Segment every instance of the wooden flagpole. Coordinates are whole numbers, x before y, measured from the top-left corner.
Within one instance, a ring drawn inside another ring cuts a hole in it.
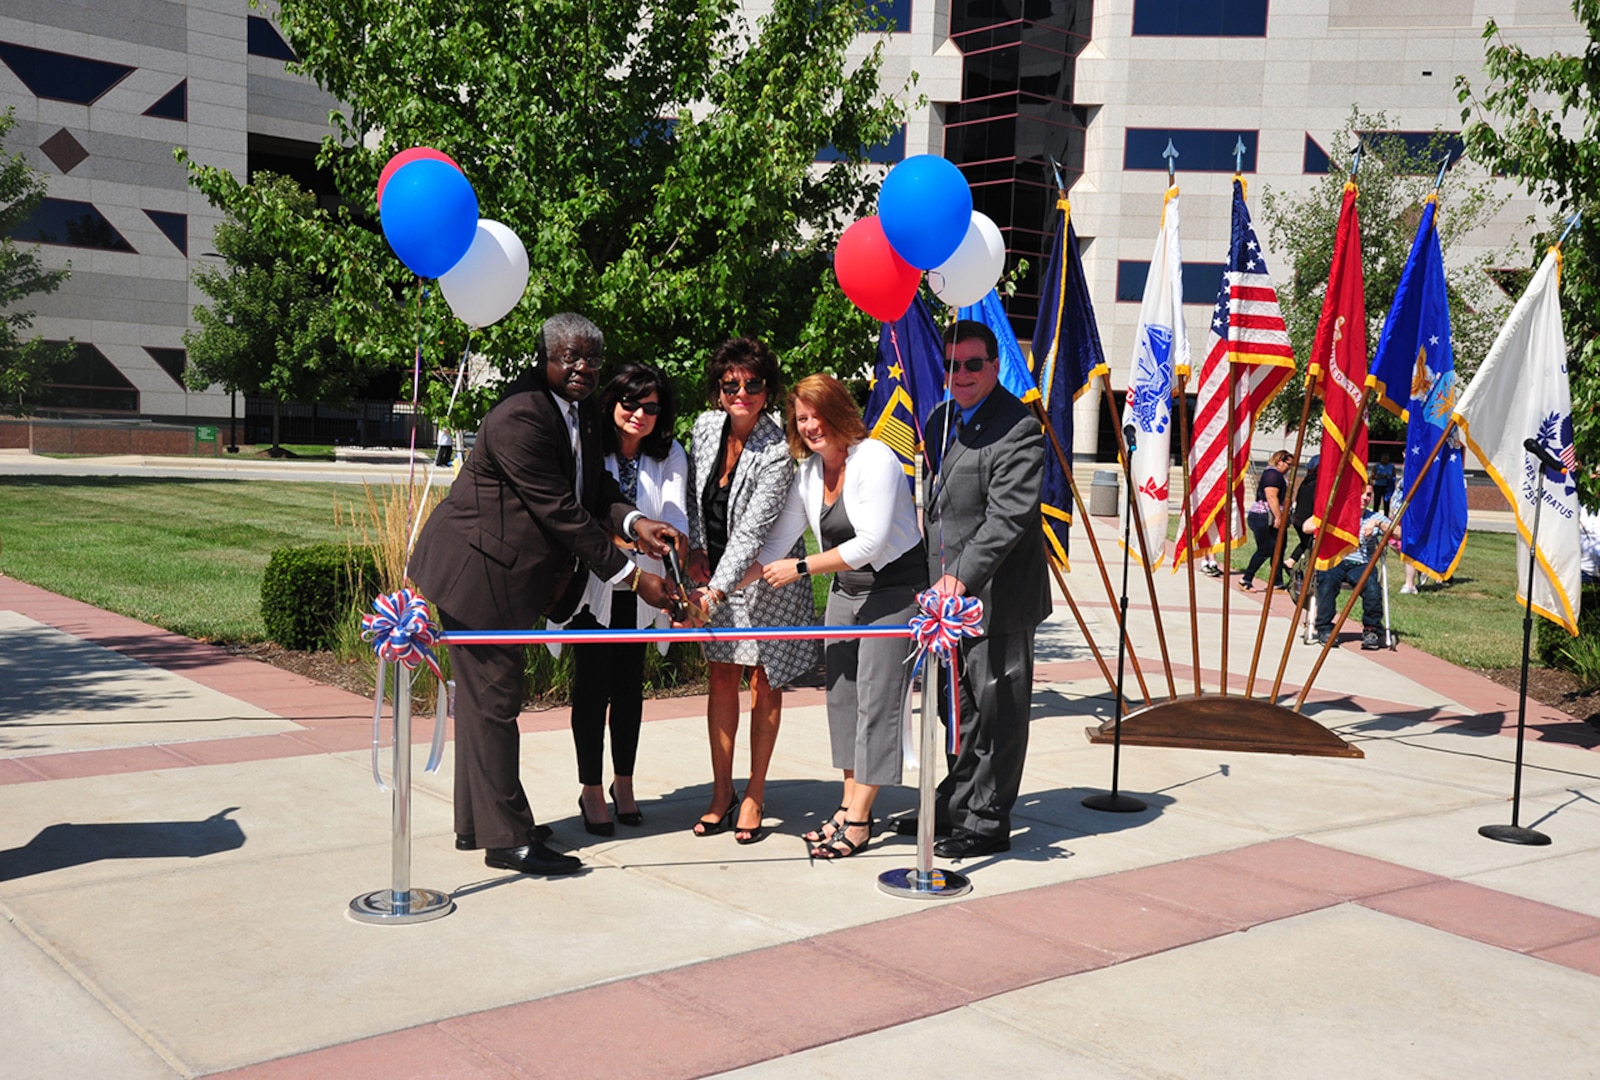
[[[1282,561],[1282,554],[1291,520],[1292,501],[1302,455],[1312,393],[1311,380],[1308,375],[1303,396],[1302,410],[1285,498],[1284,515],[1286,528],[1279,528],[1272,562],[1269,568],[1268,586],[1264,598],[1251,665],[1247,679],[1245,697],[1252,697],[1261,651],[1264,644],[1274,586]],[[1287,641],[1293,641],[1306,591],[1303,582]],[[1312,568],[1304,574],[1304,581],[1314,578],[1316,544],[1312,544],[1311,556]],[[1272,694],[1275,700],[1277,690],[1275,686]]]
[[[1183,448],[1182,460],[1184,523],[1186,542],[1185,550],[1189,591],[1189,612],[1190,616],[1194,693],[1197,698],[1202,695],[1196,584],[1194,569],[1194,544],[1190,461],[1192,450],[1190,438],[1186,393],[1187,375],[1179,375],[1178,396],[1180,419],[1180,436]]]

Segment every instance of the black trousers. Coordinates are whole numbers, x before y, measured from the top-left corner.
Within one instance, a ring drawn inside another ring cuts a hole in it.
[[[1242,581],[1246,584],[1253,584],[1256,573],[1263,565],[1270,566],[1277,542],[1278,530],[1270,524],[1271,517],[1267,517],[1268,525],[1263,529],[1252,524],[1251,528],[1255,541],[1256,547],[1242,574]]]
[[[948,773],[936,791],[936,819],[992,839],[1006,838],[1011,833],[1011,813],[1019,793],[1028,742],[1031,710],[1034,628],[964,640],[960,646],[960,745],[957,755],[947,755]],[[940,719],[949,727],[948,674],[942,667],[926,670],[940,678]]]
[[[633,776],[642,720],[643,675],[646,644],[575,644],[571,723],[581,785],[602,784],[604,746],[609,706],[613,774]],[[633,629],[637,627],[638,600],[632,592],[614,591],[612,599],[611,629]],[[598,622],[585,611],[572,621],[573,628],[598,628]]]

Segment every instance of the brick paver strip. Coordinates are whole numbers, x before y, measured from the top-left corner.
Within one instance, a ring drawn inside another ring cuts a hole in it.
[[[1600,919],[1481,887],[1440,879],[1394,864],[1291,839],[1100,877],[962,901],[794,942],[379,1036],[221,1074],[234,1080],[271,1080],[335,1076],[350,1080],[445,1076],[477,1077],[486,1058],[518,1077],[588,1077],[605,1071],[619,1076],[694,1077],[721,1072],[945,1012],[996,995],[1351,901],[1391,915],[1600,976]],[[795,1001],[814,1001],[826,1023],[796,1023]],[[778,982],[786,988],[780,1000],[765,990]]]

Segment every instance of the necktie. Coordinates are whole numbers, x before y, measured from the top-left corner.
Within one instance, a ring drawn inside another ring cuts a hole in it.
[[[578,405],[569,403],[565,409],[569,432],[570,443],[572,448],[575,466],[574,485],[574,491],[581,504],[583,497],[583,466],[579,433]]]

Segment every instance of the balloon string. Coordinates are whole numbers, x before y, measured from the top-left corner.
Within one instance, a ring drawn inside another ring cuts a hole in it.
[[[422,349],[422,316],[423,304],[430,292],[422,285],[422,280],[417,278],[418,294],[416,309],[416,330],[413,369],[413,390],[411,404],[410,446],[408,480],[408,518],[414,516],[416,508],[414,490],[417,420],[420,384],[420,364]]]
[[[468,361],[474,329],[469,326],[466,342],[449,402],[444,415],[444,422],[448,423],[461,390]],[[406,559],[401,578],[402,586],[408,574],[409,562],[421,524],[422,515],[420,511],[410,515],[411,519],[406,550]],[[430,463],[427,470],[421,503],[425,506],[427,493],[432,491],[434,471],[438,464],[437,455]]]

